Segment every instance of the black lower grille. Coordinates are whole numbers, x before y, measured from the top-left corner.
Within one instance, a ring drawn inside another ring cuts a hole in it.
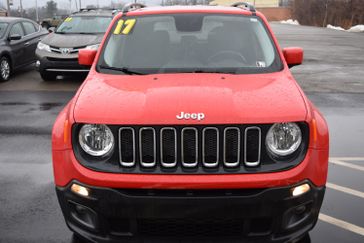
[[[174,237],[178,236],[189,237],[201,237],[224,236],[242,236],[244,231],[244,221],[240,219],[173,219],[144,219],[138,221],[138,233],[145,236],[167,236]]]
[[[121,218],[109,218],[108,223],[111,233],[118,234],[122,233],[126,234],[131,231],[135,231],[139,236],[154,237],[209,237],[235,237],[258,236],[263,236],[271,234],[273,230],[273,220],[271,217],[251,218],[212,218],[209,217],[205,218],[139,218],[135,219]],[[135,224],[134,228],[131,227]]]
[[[56,58],[48,57],[46,58],[50,61],[63,62],[78,62],[78,58]]]

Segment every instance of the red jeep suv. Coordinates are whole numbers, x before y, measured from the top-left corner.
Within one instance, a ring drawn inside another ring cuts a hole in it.
[[[307,98],[292,76],[288,68],[302,63],[303,51],[299,48],[286,48],[281,50],[264,16],[248,4],[240,3],[231,7],[209,6],[145,7],[139,4],[128,5],[112,22],[98,51],[84,49],[79,52],[79,64],[92,66],[89,75],[74,97],[59,115],[54,125],[52,143],[54,173],[57,194],[67,225],[78,237],[94,242],[138,242],[145,239],[175,239],[182,241],[209,239],[228,241],[235,239],[251,242],[294,242],[305,236],[315,225],[324,196],[328,167],[328,129],[324,119],[317,109]]]

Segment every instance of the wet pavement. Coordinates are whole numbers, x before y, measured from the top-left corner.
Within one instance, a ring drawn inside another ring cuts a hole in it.
[[[353,243],[364,242],[364,130],[364,34],[347,33],[317,28],[290,26],[274,24],[273,28],[283,46],[302,46],[305,50],[305,64],[291,70],[309,97],[321,111],[329,123],[331,140],[330,165],[327,191],[317,226],[310,233],[311,242],[344,242]],[[51,157],[50,131],[57,114],[70,99],[82,81],[72,79],[60,80],[49,83],[43,82],[31,66],[16,74],[14,78],[5,83],[0,83],[0,242],[72,242],[72,234],[65,225],[54,191]]]

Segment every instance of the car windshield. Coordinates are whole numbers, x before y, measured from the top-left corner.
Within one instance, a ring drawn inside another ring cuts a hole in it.
[[[113,27],[104,46],[98,64],[98,72],[110,73],[139,74],[192,72],[201,73],[262,73],[278,71],[283,67],[272,40],[260,19],[255,16],[231,15],[197,14],[176,14],[174,15],[149,15],[136,17],[132,16],[118,20]]]
[[[112,17],[89,16],[72,16],[67,18],[66,18],[62,23],[57,29],[56,33],[65,34],[69,33],[74,34],[80,33],[83,34],[90,34],[105,33],[112,19]]]
[[[8,24],[9,23],[0,22],[0,38],[2,38],[6,31]]]

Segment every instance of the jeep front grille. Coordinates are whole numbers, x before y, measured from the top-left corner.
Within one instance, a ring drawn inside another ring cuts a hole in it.
[[[298,123],[302,132],[302,143],[294,154],[284,157],[275,157],[270,154],[265,145],[266,135],[272,124],[188,125],[150,125],[146,126],[140,125],[108,125],[114,135],[116,144],[112,153],[102,157],[89,156],[80,146],[78,140],[79,131],[83,124],[75,124],[72,128],[72,143],[76,158],[82,165],[93,170],[113,173],[132,174],[244,174],[264,173],[287,170],[296,166],[305,158],[309,141],[309,132],[308,125],[304,122]]]
[[[240,166],[251,167],[255,167],[260,165],[262,136],[261,129],[255,126],[250,126],[242,128],[236,127],[219,127],[207,126],[205,127],[121,127],[119,130],[119,153],[120,165],[125,168],[131,168],[136,166],[152,169],[158,167],[169,169],[180,167],[187,169],[191,169],[199,167],[208,168],[216,168],[220,166],[227,168],[235,168]]]

